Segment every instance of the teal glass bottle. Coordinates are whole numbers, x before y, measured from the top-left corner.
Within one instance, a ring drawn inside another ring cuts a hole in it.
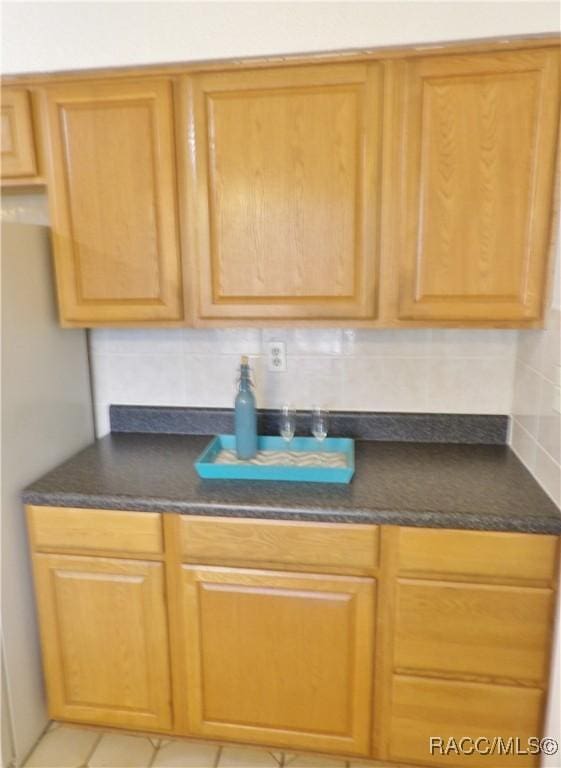
[[[235,424],[236,452],[239,459],[246,460],[253,458],[257,451],[257,423],[255,397],[252,390],[248,357],[242,355],[241,362],[238,392],[235,401]]]

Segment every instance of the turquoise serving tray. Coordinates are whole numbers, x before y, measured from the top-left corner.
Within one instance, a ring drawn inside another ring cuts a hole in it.
[[[272,436],[258,436],[258,453],[256,458],[248,461],[240,461],[235,455],[236,440],[234,435],[217,435],[210,443],[196,461],[194,465],[199,477],[211,479],[232,479],[328,483],[350,483],[354,473],[354,440],[347,438],[326,438],[321,442],[311,437],[295,437],[287,444],[283,438]]]

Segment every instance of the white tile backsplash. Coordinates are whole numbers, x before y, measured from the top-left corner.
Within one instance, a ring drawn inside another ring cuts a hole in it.
[[[261,333],[259,329],[185,329],[176,332],[183,334],[184,351],[186,355],[195,354],[212,356],[226,354],[261,354]]]
[[[345,360],[344,393],[352,398],[351,410],[424,412],[427,410],[429,361],[424,358],[394,358],[355,356]]]
[[[96,329],[90,333],[90,346],[93,354],[132,355],[184,355],[185,332],[181,329]]]
[[[269,328],[265,329],[173,329],[169,330],[95,329],[90,333],[97,429],[100,436],[109,431],[108,408],[110,403],[200,406],[230,406],[233,401],[240,354],[249,354],[254,371],[258,402],[261,407],[279,408],[286,401],[303,410],[320,403],[332,409],[418,412],[489,413],[510,413],[517,334],[511,331],[315,329]],[[266,343],[274,339],[286,342],[287,368],[285,372],[268,372],[266,362]]]
[[[538,443],[536,455],[535,476],[543,487],[559,507],[561,507],[561,467]]]
[[[512,448],[556,503],[561,506],[561,416],[554,406],[559,403],[559,388],[556,376],[556,368],[559,364],[561,351],[561,317],[559,308],[552,308],[547,314],[545,331],[520,331],[518,335],[517,356],[515,371],[512,414],[513,420],[511,442]]]
[[[556,403],[559,403],[559,387],[545,378],[542,383],[537,431],[537,440],[541,447],[559,464],[561,464],[561,414],[555,408]]]
[[[387,329],[374,331],[365,329],[352,329],[343,331],[343,350],[345,354],[360,357],[367,357],[400,358],[413,357],[417,358],[430,356],[430,331],[426,329],[404,330]]]
[[[453,358],[433,359],[429,361],[429,389],[427,409],[429,412],[452,413],[469,413],[494,414],[509,413],[512,393],[514,361],[513,357],[481,358],[473,357],[461,358]]]
[[[517,341],[517,331],[503,330],[484,330],[460,331],[453,329],[432,329],[430,338],[429,353],[431,357],[460,358],[492,358],[496,360],[505,359],[510,359],[515,356]]]
[[[512,425],[510,443],[520,459],[531,472],[535,475],[535,471],[537,448],[537,441],[522,427],[517,419],[513,418]]]
[[[532,368],[518,360],[515,367],[515,374],[513,392],[513,406],[512,413],[519,423],[531,434],[535,436],[537,434],[540,405],[541,390],[543,379],[541,375]]]

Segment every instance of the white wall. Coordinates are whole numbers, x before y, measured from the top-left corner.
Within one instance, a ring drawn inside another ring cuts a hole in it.
[[[21,765],[47,723],[47,714],[43,698],[43,687],[25,518],[21,500],[21,490],[28,484],[91,442],[93,430],[86,338],[84,331],[61,329],[58,324],[52,276],[48,229],[44,227],[11,224],[2,227],[1,256],[2,293],[2,416],[1,429],[2,453],[1,538],[2,580],[1,607],[3,651],[6,664],[6,683],[17,764]]]
[[[559,11],[557,2],[530,2],[248,2],[175,3],[79,2],[70,3],[32,2],[3,2],[2,67],[6,73],[80,68],[337,49],[555,31],[559,29]]]

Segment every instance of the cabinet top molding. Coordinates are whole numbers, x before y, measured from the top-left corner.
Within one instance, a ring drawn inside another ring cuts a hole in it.
[[[76,81],[102,77],[111,78],[138,76],[170,76],[201,72],[251,68],[293,66],[305,64],[326,64],[345,61],[372,61],[384,59],[419,57],[429,55],[475,52],[486,52],[498,50],[520,50],[528,48],[541,48],[561,45],[561,34],[542,33],[530,35],[485,38],[378,47],[280,55],[207,60],[101,68],[7,75],[2,78],[2,86],[30,86],[54,82]]]

